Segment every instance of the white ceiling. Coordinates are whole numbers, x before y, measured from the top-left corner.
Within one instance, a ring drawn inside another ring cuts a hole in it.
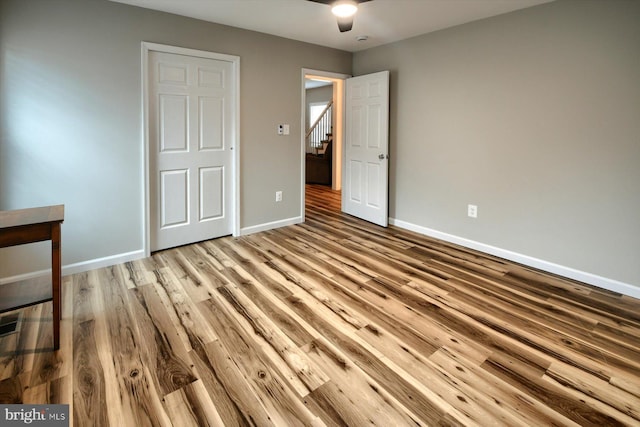
[[[118,2],[172,13],[217,23],[265,33],[353,52],[385,44],[453,26],[548,2],[553,0],[375,0],[361,4],[355,18],[352,31],[340,33],[329,6],[304,0],[110,0]],[[369,40],[361,42],[355,40],[357,35],[367,35]]]

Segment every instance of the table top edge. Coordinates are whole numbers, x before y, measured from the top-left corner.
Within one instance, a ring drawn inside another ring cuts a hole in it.
[[[57,222],[60,223],[64,221],[64,204],[54,205],[14,210],[4,211],[0,211],[0,229],[5,228],[18,227],[18,226]]]

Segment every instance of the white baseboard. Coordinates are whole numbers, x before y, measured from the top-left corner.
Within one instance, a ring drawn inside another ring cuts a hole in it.
[[[541,270],[572,279],[618,293],[637,298],[640,298],[640,287],[575,269],[496,247],[468,239],[424,227],[393,218],[388,219],[392,225],[438,239],[496,256]]]
[[[241,236],[251,234],[262,231],[265,231],[286,226],[301,223],[303,222],[303,218],[300,216],[286,219],[257,225],[249,227],[241,228],[240,233]]]
[[[143,250],[139,250],[121,254],[85,261],[62,266],[62,272],[63,276],[74,274],[118,264],[139,259],[144,258],[145,254]],[[3,278],[0,278],[0,285],[17,281],[29,279],[51,273],[51,269],[37,271]]]

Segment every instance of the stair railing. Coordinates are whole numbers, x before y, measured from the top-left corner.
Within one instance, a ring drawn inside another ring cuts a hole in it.
[[[332,113],[333,99],[327,105],[323,111],[309,129],[305,136],[308,146],[315,149],[322,147],[322,141],[327,139],[327,135],[332,133]]]

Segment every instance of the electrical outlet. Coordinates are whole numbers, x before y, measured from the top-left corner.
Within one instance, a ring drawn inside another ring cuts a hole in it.
[[[283,196],[282,191],[276,191],[275,196],[275,201],[277,202],[281,202]]]
[[[472,218],[477,218],[478,209],[477,205],[473,205],[469,204],[468,207],[468,216]]]

